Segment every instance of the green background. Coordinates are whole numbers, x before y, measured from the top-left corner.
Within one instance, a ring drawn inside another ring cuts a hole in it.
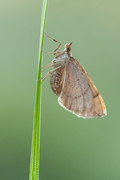
[[[83,119],[76,116],[60,107],[57,101],[57,97],[52,91],[49,84],[49,77],[43,82],[42,91],[42,105],[41,150],[40,175],[40,180],[120,180],[120,118],[119,114],[120,108],[119,102],[120,80],[120,0],[62,0],[49,0],[48,7],[46,26],[45,32],[49,35],[57,40],[62,44],[59,50],[63,50],[65,43],[73,42],[72,49],[72,55],[81,63],[88,73],[98,89],[104,100],[107,108],[108,117],[89,119]],[[32,131],[34,104],[37,74],[37,67],[39,47],[39,35],[42,4],[42,0],[31,1],[27,0],[15,1],[17,0],[1,0],[0,5],[0,180],[26,180],[29,176],[29,170],[30,154]],[[45,36],[43,49],[48,52],[53,51],[57,46],[57,44]],[[54,57],[50,54],[43,54],[43,66],[49,64]],[[43,73],[47,73],[50,69]]]

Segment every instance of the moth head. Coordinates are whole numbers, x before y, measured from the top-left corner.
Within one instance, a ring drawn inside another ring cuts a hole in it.
[[[66,45],[64,46],[67,52],[71,51],[71,48],[72,42],[68,44],[64,44]]]

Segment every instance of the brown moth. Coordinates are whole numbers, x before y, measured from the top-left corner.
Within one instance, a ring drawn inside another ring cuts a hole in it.
[[[57,51],[61,44],[57,41],[53,39],[46,34],[51,39],[59,44],[52,54],[56,56],[52,62],[52,63],[44,67],[43,66],[43,70],[51,66],[54,68],[39,80],[44,80],[49,74],[50,76],[50,85],[53,92],[59,97],[58,100],[59,103],[62,107],[71,112],[79,117],[86,118],[101,117],[106,115],[107,114],[105,105],[103,100],[97,89],[90,78],[86,71],[76,59],[72,57],[71,50],[71,48],[72,42],[68,44],[65,44],[65,49],[62,51]]]

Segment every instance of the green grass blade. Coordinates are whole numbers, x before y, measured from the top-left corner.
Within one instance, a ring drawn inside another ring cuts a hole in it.
[[[39,178],[39,171],[40,153],[40,132],[41,126],[40,128],[41,123],[41,119],[40,121],[41,115],[41,82],[39,81],[37,81],[36,91],[35,104],[34,114],[33,129],[32,139],[31,152],[30,165],[29,180],[38,180]],[[47,10],[48,0],[43,0],[42,15],[41,21],[40,38],[39,54],[38,67],[38,72],[37,79],[40,79],[41,77],[40,70],[41,72],[42,60],[42,52],[41,50],[43,46],[44,32],[45,28],[46,16]]]

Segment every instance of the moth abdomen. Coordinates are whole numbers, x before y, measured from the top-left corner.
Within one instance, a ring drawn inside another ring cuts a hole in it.
[[[64,67],[63,69],[62,67],[54,71],[50,74],[50,85],[53,92],[58,96],[60,95],[62,89],[63,79],[63,73]]]

